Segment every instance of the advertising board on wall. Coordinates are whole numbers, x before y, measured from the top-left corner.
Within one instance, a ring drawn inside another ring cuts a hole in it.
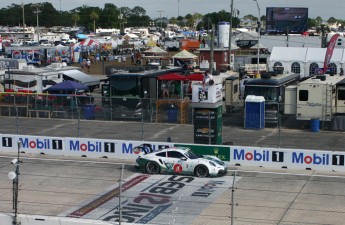
[[[345,171],[345,153],[338,151],[329,151],[277,148],[272,148],[239,146],[210,145],[194,144],[189,144],[166,142],[137,141],[105,139],[71,138],[22,135],[0,134],[0,152],[16,153],[19,151],[23,153],[70,156],[75,156],[95,158],[106,158],[135,160],[144,149],[135,147],[145,144],[150,145],[153,151],[169,147],[187,147],[192,149],[195,153],[205,155],[213,155],[226,162],[231,166],[256,166],[270,168],[305,169],[328,171]]]
[[[283,168],[294,169],[310,169],[314,170],[335,171],[345,171],[345,162],[344,164],[345,153],[341,152],[323,151],[312,150],[290,149],[286,149],[251,147],[235,146],[231,146],[231,153],[230,158],[231,164],[239,165],[244,166],[255,166]]]

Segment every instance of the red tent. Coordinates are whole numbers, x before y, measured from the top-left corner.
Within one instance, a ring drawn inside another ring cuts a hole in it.
[[[203,73],[194,73],[192,74],[191,74],[187,76],[186,75],[186,80],[195,81],[203,81],[204,77]]]
[[[186,76],[180,75],[182,74],[172,73],[167,73],[169,74],[165,74],[161,76],[157,77],[157,80],[179,80],[181,81],[186,80]]]

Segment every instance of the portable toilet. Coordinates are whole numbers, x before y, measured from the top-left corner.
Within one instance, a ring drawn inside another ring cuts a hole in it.
[[[265,100],[263,96],[248,95],[245,100],[245,118],[244,127],[247,129],[263,129],[265,126]]]

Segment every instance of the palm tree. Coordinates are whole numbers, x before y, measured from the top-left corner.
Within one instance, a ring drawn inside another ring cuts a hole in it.
[[[317,21],[317,26],[318,26],[322,23],[323,19],[319,16],[318,15],[315,19],[316,23]]]
[[[178,21],[177,18],[173,17],[170,18],[170,23],[174,24],[173,25],[177,24]]]
[[[75,14],[72,15],[72,19],[74,22],[74,27],[76,27],[77,20],[78,22],[80,20],[80,16],[79,15],[75,13]]]
[[[96,32],[95,29],[95,21],[99,19],[99,18],[98,14],[94,11],[92,11],[91,15],[90,13],[90,18],[93,22],[93,28],[94,32]]]

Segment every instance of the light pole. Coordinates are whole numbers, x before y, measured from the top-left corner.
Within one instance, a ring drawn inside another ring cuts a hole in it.
[[[19,185],[19,174],[20,157],[19,159],[21,145],[21,141],[18,141],[17,143],[17,147],[18,151],[17,158],[12,160],[11,163],[12,164],[15,166],[15,172],[12,171],[8,173],[9,180],[10,178],[13,182],[13,200],[14,218],[12,224],[14,225],[21,224],[19,223],[18,222],[18,203]]]
[[[258,15],[259,15],[257,24],[258,26],[258,41],[257,46],[258,44],[257,49],[257,76],[260,76],[259,67],[260,51],[260,34],[261,30],[260,21],[260,8],[258,2],[258,0],[252,0],[256,2],[258,11]]]

